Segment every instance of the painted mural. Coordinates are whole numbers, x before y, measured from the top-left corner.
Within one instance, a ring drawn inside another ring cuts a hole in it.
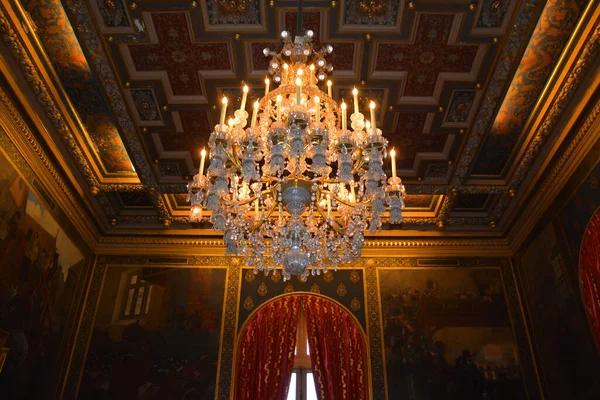
[[[522,383],[519,357],[508,315],[501,277],[498,268],[430,268],[426,269],[382,269],[378,271],[383,324],[385,366],[389,399],[525,399],[525,391]]]
[[[214,399],[218,371],[223,306],[227,273],[225,268],[183,268],[111,267],[107,269],[79,393],[79,398],[92,399]]]
[[[8,332],[6,347],[10,350],[0,378],[0,396],[4,399],[38,399],[49,389],[53,375],[53,367],[57,359],[57,353],[69,310],[84,264],[83,256],[52,216],[44,203],[30,188],[4,156],[0,152],[0,329]],[[30,379],[36,379],[36,385],[29,385]]]
[[[580,294],[574,290],[569,279],[565,254],[560,245],[561,237],[553,224],[548,224],[527,247],[523,254],[521,271],[523,278],[523,284],[529,296],[528,304],[535,342],[541,361],[541,368],[547,387],[549,399],[585,399],[598,398],[600,385],[594,385],[595,373],[600,367],[600,362],[582,310]]]

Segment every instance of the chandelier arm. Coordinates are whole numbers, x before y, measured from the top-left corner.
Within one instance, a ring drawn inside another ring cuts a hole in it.
[[[320,206],[318,202],[317,201],[316,206],[316,207],[319,213],[326,223],[338,234],[344,234],[341,230],[341,225],[336,222],[332,217],[327,218],[324,212]],[[335,222],[335,225],[332,223]]]
[[[275,208],[275,204],[269,211],[266,215],[267,216],[263,219],[256,225],[249,230],[253,233],[258,229],[269,219]]]

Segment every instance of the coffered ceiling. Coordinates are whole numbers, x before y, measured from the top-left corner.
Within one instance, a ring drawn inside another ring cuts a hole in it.
[[[408,190],[405,224],[386,226],[382,236],[504,236],[523,208],[531,191],[569,133],[558,129],[566,107],[586,103],[579,110],[582,119],[598,94],[579,86],[597,72],[594,62],[598,48],[597,10],[585,0],[492,0],[371,1],[304,1],[303,18],[305,28],[315,31],[317,43],[333,44],[334,98],[350,100],[353,85],[360,89],[361,108],[372,99],[380,105],[379,124],[399,154],[398,171]],[[223,93],[239,105],[242,81],[250,85],[250,98],[262,94],[267,65],[262,49],[279,47],[278,33],[284,29],[295,32],[297,13],[295,1],[224,0],[182,1],[66,0],[24,0],[11,5],[3,4],[1,22],[4,79],[16,98],[30,112],[45,110],[43,119],[30,121],[34,130],[47,130],[47,136],[40,133],[72,180],[99,229],[107,235],[215,235],[208,224],[192,226],[187,220],[186,183],[198,168],[200,152],[217,120],[216,104]],[[33,68],[39,78],[30,77]]]

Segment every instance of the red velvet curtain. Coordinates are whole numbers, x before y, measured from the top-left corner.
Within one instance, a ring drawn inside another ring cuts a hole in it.
[[[585,232],[580,254],[580,276],[582,297],[597,344],[600,348],[600,252],[600,212],[597,212],[592,218]]]
[[[285,296],[268,304],[257,312],[241,333],[237,355],[235,394],[235,400],[278,400],[286,398],[294,363],[294,352],[299,318],[300,296]]]
[[[319,400],[362,400],[368,398],[368,383],[366,373],[367,358],[364,339],[356,323],[348,313],[334,303],[324,298],[316,296],[305,296],[303,303],[306,319],[311,361]]]

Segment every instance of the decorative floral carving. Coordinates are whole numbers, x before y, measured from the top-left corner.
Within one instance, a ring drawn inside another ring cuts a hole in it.
[[[350,278],[351,282],[356,283],[358,283],[360,280],[360,275],[358,271],[357,270],[353,270],[350,274]]]
[[[361,306],[360,300],[356,297],[354,297],[351,302],[351,304],[350,306],[353,311],[356,312],[359,310],[360,310]]]
[[[248,296],[247,296],[243,304],[244,309],[248,310],[249,311],[253,309],[254,307],[254,303],[252,297]]]
[[[256,277],[256,276],[253,272],[253,271],[249,269],[245,272],[244,277],[247,282],[253,282]]]
[[[260,296],[264,297],[267,293],[268,291],[267,286],[263,281],[259,286],[257,290],[257,292]],[[252,272],[251,270],[250,272]]]
[[[336,290],[337,295],[341,297],[342,297],[346,296],[347,292],[347,290],[345,286],[342,282],[340,282]]]
[[[314,293],[320,293],[320,289],[318,285],[319,284],[313,283],[310,288],[310,291]]]

